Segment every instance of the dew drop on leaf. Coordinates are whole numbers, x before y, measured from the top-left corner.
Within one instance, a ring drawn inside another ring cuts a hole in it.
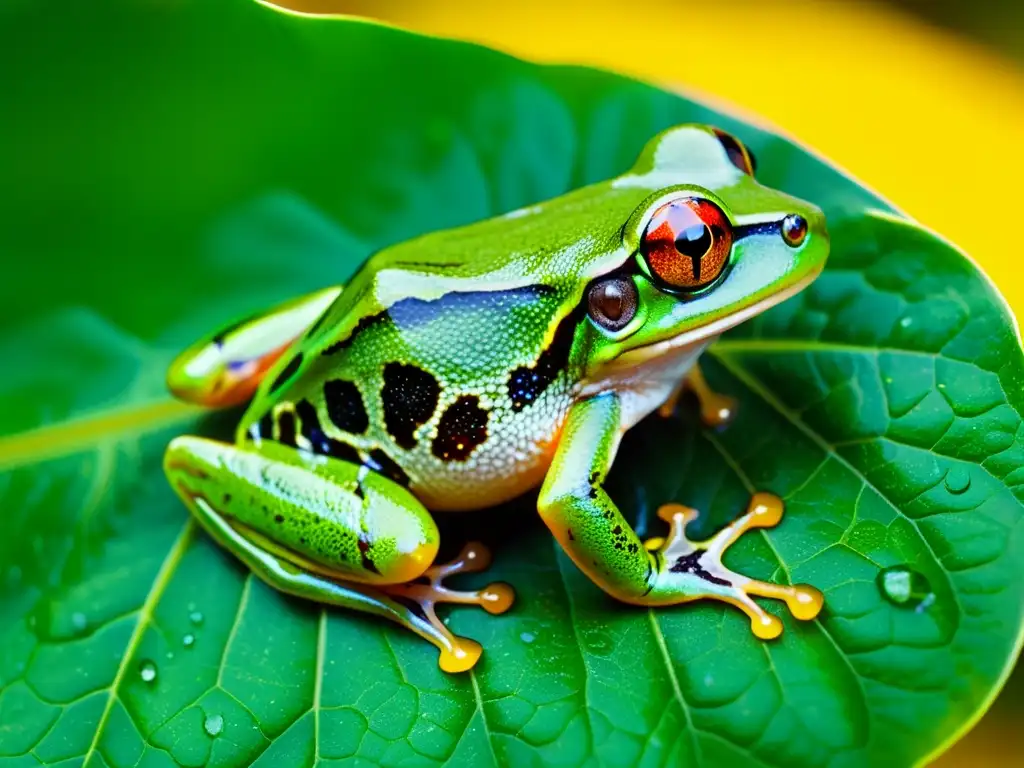
[[[520,638],[523,642],[528,644],[533,642],[535,638],[533,634],[528,632],[523,632],[520,634]]]
[[[203,614],[198,611],[192,611],[189,616],[190,621],[195,625],[201,625],[203,621]]]
[[[960,495],[970,489],[971,481],[969,471],[961,467],[954,467],[948,471],[944,479],[944,484],[947,490],[952,494]]]
[[[154,681],[157,675],[157,667],[153,661],[146,659],[141,662],[139,666],[139,673],[142,680],[147,683],[150,683]]]
[[[83,612],[76,612],[71,615],[71,622],[74,629],[79,632],[84,630],[87,625],[87,618]]]
[[[182,641],[183,645],[188,648],[194,645],[195,639],[195,635],[191,633],[183,635]]]
[[[208,715],[204,721],[204,729],[208,735],[215,738],[222,732],[224,723],[223,716],[219,715]]]
[[[895,566],[884,569],[879,573],[878,580],[879,589],[884,597],[891,603],[900,607],[925,609],[933,603],[935,598],[930,588],[930,584],[925,576],[905,566]]]

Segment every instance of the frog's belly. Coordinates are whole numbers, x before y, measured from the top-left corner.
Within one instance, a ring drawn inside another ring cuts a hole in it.
[[[613,364],[601,372],[601,378],[593,384],[583,384],[580,397],[590,397],[603,391],[614,390],[619,396],[621,403],[621,422],[623,431],[629,429],[663,403],[685,377],[713,337],[696,343],[662,351],[650,360],[628,366],[619,367]]]
[[[486,441],[474,449],[465,461],[442,461],[433,454],[430,440],[421,440],[419,446],[403,455],[402,466],[411,478],[410,489],[430,510],[461,511],[481,509],[505,502],[527,492],[541,483],[551,462],[559,434],[571,401],[569,393],[549,390],[530,406],[518,413],[508,409],[494,409],[488,421]]]

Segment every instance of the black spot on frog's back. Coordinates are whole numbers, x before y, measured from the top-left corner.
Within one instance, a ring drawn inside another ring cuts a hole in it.
[[[578,307],[559,322],[550,345],[543,350],[532,365],[518,367],[511,372],[507,385],[508,393],[514,411],[518,412],[533,404],[568,366],[576,328],[583,315],[582,309]]]
[[[353,463],[360,464],[360,458],[356,449],[352,446],[328,436],[321,427],[315,406],[307,400],[301,400],[295,406],[295,413],[299,420],[301,433],[309,443],[313,452]]]
[[[431,419],[437,407],[441,390],[437,379],[430,373],[414,365],[392,362],[384,366],[381,398],[385,427],[397,445],[408,450],[416,446],[415,430]]]
[[[326,381],[323,391],[325,403],[328,416],[335,426],[344,432],[355,435],[364,434],[369,425],[369,418],[360,391],[354,382],[340,379]]]
[[[438,423],[437,434],[432,444],[432,451],[435,456],[446,462],[467,460],[475,448],[486,441],[489,412],[480,406],[478,397],[474,395],[460,397],[445,410]]]

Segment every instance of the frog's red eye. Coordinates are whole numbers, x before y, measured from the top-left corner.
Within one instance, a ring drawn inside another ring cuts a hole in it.
[[[643,234],[640,250],[653,276],[667,288],[688,291],[702,288],[717,279],[725,267],[732,247],[732,231],[728,219],[718,206],[707,200],[696,198],[681,198],[664,204],[655,211]]]
[[[713,130],[726,153],[730,162],[738,169],[748,175],[753,176],[756,170],[756,161],[752,153],[732,135],[717,129]]]

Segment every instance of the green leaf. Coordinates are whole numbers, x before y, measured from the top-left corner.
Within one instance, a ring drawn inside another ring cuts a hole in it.
[[[277,13],[246,0],[113,4],[103,13],[20,2],[0,9],[0,70],[18,75],[4,86],[5,116],[0,129],[5,280],[0,308],[0,510],[0,765],[293,766],[353,758],[368,764],[902,766],[924,761],[968,727],[993,698],[1020,646],[1024,592],[1022,393],[1024,360],[1012,318],[991,286],[968,259],[830,166],[775,134],[680,97],[606,72],[528,64],[494,52],[351,20],[313,20]],[[835,247],[826,272],[808,291],[724,338],[708,355],[709,380],[741,401],[738,420],[724,433],[701,431],[689,408],[676,420],[649,419],[628,434],[610,489],[641,530],[657,531],[657,505],[676,500],[701,509],[704,534],[737,515],[754,488],[784,495],[788,513],[780,528],[747,535],[728,556],[729,565],[759,578],[812,582],[826,593],[820,620],[788,627],[777,642],[755,641],[739,612],[710,602],[651,612],[611,602],[572,566],[537,520],[529,500],[445,523],[446,547],[472,535],[494,544],[497,564],[478,583],[498,577],[515,584],[519,601],[500,618],[467,608],[450,611],[452,629],[482,641],[486,654],[472,674],[449,676],[437,670],[435,650],[395,625],[282,597],[251,576],[195,527],[161,475],[162,450],[172,435],[188,432],[228,436],[237,413],[210,416],[168,400],[162,373],[176,350],[232,317],[347,277],[371,250],[412,235],[494,215],[623,171],[654,132],[683,121],[714,122],[751,144],[764,182],[816,201],[828,214]]]

